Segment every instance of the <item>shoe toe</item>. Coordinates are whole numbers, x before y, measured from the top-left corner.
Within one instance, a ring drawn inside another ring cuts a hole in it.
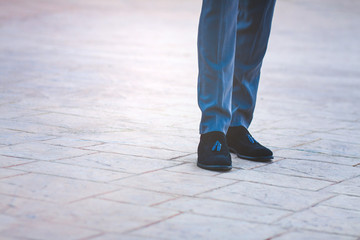
[[[271,157],[273,156],[273,152],[269,149],[265,147],[261,146],[262,147],[254,148],[253,151],[249,154],[255,157]]]
[[[230,155],[227,157],[216,155],[218,156],[214,155],[216,156],[212,156],[202,157],[200,161],[199,162],[204,165],[220,165],[229,166],[233,163],[231,161],[231,157]]]

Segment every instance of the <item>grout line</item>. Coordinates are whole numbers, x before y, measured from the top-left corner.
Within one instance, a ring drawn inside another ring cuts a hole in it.
[[[66,205],[71,204],[84,200],[93,198],[97,198],[99,196],[115,192],[120,190],[123,188],[117,188],[117,189],[105,192],[95,194],[88,196],[78,199],[68,202],[65,203]]]
[[[184,213],[181,212],[179,212],[175,214],[165,218],[148,224],[138,227],[135,228],[124,232],[124,234],[128,234],[141,229],[149,227],[153,225],[155,225],[162,222],[173,218],[182,214]]]
[[[90,240],[94,238],[100,237],[104,235],[104,232],[99,232],[99,233],[83,238],[77,240]]]
[[[310,206],[300,209],[296,211],[285,216],[281,217],[271,223],[274,224],[276,222],[278,222],[284,219],[294,215],[305,211],[311,209],[316,206],[320,204],[337,196],[336,194],[331,196],[330,196],[315,203],[310,205]]]

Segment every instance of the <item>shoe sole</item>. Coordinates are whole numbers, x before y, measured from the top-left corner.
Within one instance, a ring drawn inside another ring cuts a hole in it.
[[[206,165],[199,163],[197,163],[197,166],[204,169],[208,170],[219,171],[228,171],[232,169],[232,166],[222,165]]]
[[[269,156],[255,157],[243,155],[239,153],[234,149],[229,147],[229,151],[232,153],[234,153],[240,158],[253,161],[262,162],[270,162],[273,158],[273,156]]]

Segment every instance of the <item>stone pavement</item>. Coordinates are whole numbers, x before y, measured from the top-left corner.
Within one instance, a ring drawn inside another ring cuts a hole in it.
[[[206,171],[195,167],[200,114],[196,102],[196,77],[197,73],[196,34],[201,1],[197,0],[58,0],[0,1],[0,233],[0,239],[127,239],[131,240],[172,239],[360,239],[360,117],[359,108],[360,44],[360,2],[355,0],[278,0],[268,52],[264,64],[256,114],[251,130],[256,139],[274,149],[275,159],[271,164],[246,161],[233,156],[234,170],[226,173]]]

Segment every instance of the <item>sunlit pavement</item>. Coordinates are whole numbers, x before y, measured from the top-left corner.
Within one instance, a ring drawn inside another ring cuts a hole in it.
[[[256,139],[273,150],[275,157],[273,163],[259,163],[242,160],[233,155],[233,170],[225,173],[206,171],[196,167],[196,150],[199,138],[198,127],[200,116],[196,101],[197,62],[196,47],[197,27],[201,4],[200,0],[105,0],[33,0],[0,1],[0,239],[127,239],[131,240],[172,239],[347,239],[360,239],[360,113],[359,109],[360,43],[360,2],[353,0],[340,1],[334,0],[278,0],[269,47],[263,67],[254,121],[250,129]]]

